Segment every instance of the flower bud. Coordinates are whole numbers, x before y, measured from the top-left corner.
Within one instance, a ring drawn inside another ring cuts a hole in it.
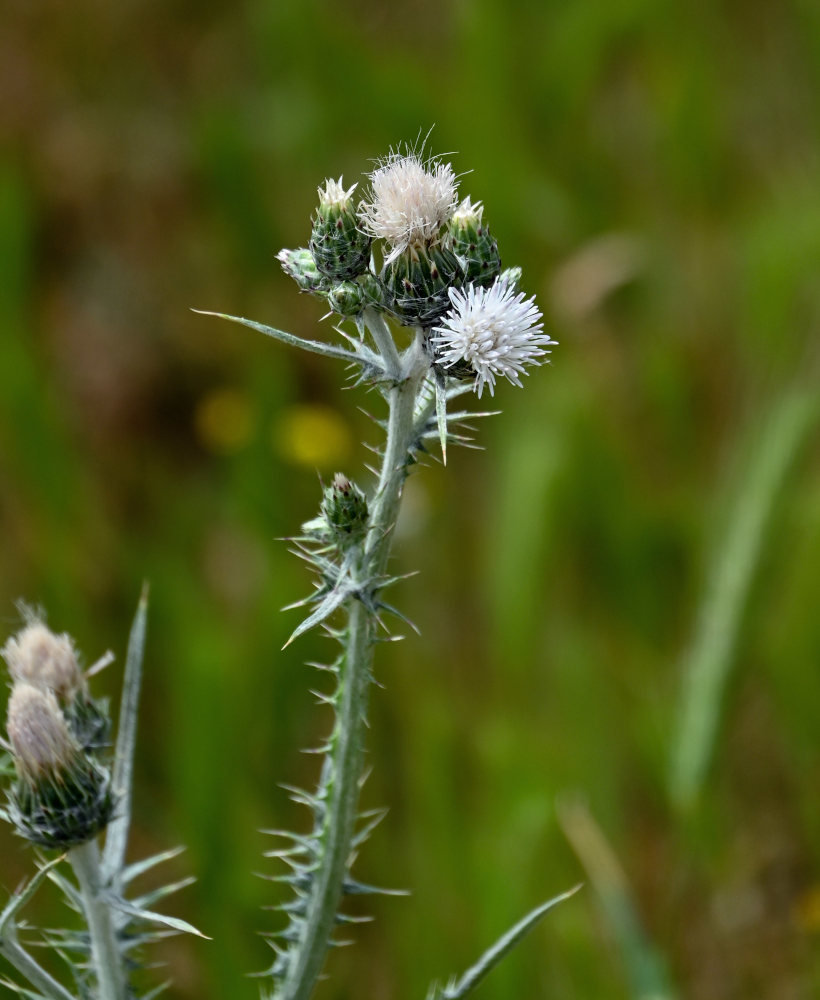
[[[331,485],[326,488],[322,505],[322,512],[332,533],[338,541],[344,543],[360,539],[367,527],[368,515],[367,501],[361,490],[341,473],[337,473]]]
[[[52,691],[45,691],[24,682],[14,684],[9,702],[7,730],[19,779],[9,795],[9,815],[19,834],[41,847],[63,848],[90,840],[108,823],[113,812],[113,802],[108,773],[83,752],[72,734]]]
[[[504,270],[501,274],[500,279],[509,288],[517,290],[519,284],[522,276],[522,268],[519,266],[514,266]]]
[[[316,263],[310,250],[306,248],[299,248],[294,250],[284,249],[276,256],[285,272],[295,280],[301,291],[317,293],[323,291],[326,285],[326,280],[317,267]]]
[[[345,190],[340,177],[339,181],[327,180],[324,188],[319,189],[319,203],[314,220],[309,247],[319,272],[335,283],[349,281],[366,271],[369,265],[372,238],[359,228],[357,213],[350,199],[357,185]]]
[[[402,253],[384,268],[382,279],[386,292],[387,308],[403,325],[433,326],[450,308],[449,288],[460,287],[463,282],[463,268],[454,253],[440,244],[426,248],[412,247]]]
[[[14,636],[8,639],[0,654],[5,659],[14,682],[24,682],[40,689],[53,691],[57,697],[64,701],[70,700],[79,691],[84,689],[85,683],[71,638],[66,634],[58,636],[49,630],[45,624],[39,621],[33,621]]]
[[[365,306],[365,291],[360,285],[352,281],[343,281],[332,286],[328,293],[328,304],[333,311],[343,316],[348,317],[359,315]]]
[[[486,224],[482,221],[483,205],[479,202],[473,205],[469,197],[461,203],[450,221],[449,230],[453,252],[462,260],[468,282],[486,287],[490,286],[501,271],[501,262],[496,241],[492,237]]]

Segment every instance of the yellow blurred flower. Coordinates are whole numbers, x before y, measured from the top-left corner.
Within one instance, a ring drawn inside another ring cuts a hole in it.
[[[321,405],[302,404],[292,406],[285,410],[272,426],[271,436],[274,449],[283,458],[292,463],[320,469],[334,467],[345,460],[351,449],[351,435],[347,423],[332,409]]]
[[[229,453],[237,451],[247,443],[253,431],[254,420],[249,399],[244,393],[232,388],[223,388],[214,390],[203,397],[197,405],[194,417],[197,434],[203,445],[212,451],[220,453]]]

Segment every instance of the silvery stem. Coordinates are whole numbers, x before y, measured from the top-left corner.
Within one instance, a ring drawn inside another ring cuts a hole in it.
[[[98,1000],[126,1000],[127,992],[125,975],[112,918],[111,908],[105,897],[100,864],[100,853],[95,839],[69,849],[68,856],[78,880],[91,942],[91,956],[98,987]]]
[[[334,750],[324,766],[331,768],[323,814],[325,849],[313,874],[300,947],[277,996],[283,1000],[306,1000],[311,995],[324,963],[349,870],[363,766],[363,731],[370,685],[375,619],[358,597],[347,602],[348,619],[345,649],[340,675]],[[372,586],[385,571],[409,456],[418,431],[414,419],[417,396],[429,366],[418,331],[411,348],[400,359],[390,338],[399,378],[388,394],[389,411],[387,437],[380,476],[372,507],[369,530],[357,565],[363,587]],[[381,326],[375,338],[387,367],[395,365],[390,351],[382,345],[383,335],[390,332],[381,317],[376,317]]]

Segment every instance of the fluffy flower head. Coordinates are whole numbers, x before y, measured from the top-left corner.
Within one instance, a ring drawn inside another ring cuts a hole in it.
[[[442,324],[434,328],[432,342],[437,351],[440,363],[446,368],[461,362],[469,364],[476,373],[476,392],[480,396],[486,384],[492,396],[497,377],[504,377],[519,387],[525,366],[543,363],[539,360],[548,353],[547,346],[556,343],[543,333],[542,315],[533,298],[527,299],[503,278],[497,278],[489,289],[473,284],[465,290],[449,289],[452,309],[443,317]]]
[[[85,685],[71,638],[67,634],[57,635],[51,632],[44,623],[34,618],[29,624],[16,635],[8,639],[0,654],[6,661],[13,681],[26,683],[43,690],[52,690],[58,697],[68,700]]]
[[[384,262],[388,264],[408,248],[426,246],[434,242],[441,228],[451,218],[457,203],[457,180],[451,165],[432,158],[425,161],[417,152],[409,151],[405,154],[391,152],[370,175],[371,186],[370,201],[362,202],[359,208],[360,221],[365,232],[374,237],[384,239],[392,249]]]
[[[14,684],[8,707],[8,733],[17,769],[20,776],[33,783],[43,775],[56,776],[69,767],[79,750],[69,731],[68,726],[53,692],[42,690],[26,683]]]

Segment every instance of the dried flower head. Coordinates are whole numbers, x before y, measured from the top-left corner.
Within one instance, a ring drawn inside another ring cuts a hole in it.
[[[79,748],[72,737],[53,691],[44,690],[27,683],[15,683],[9,700],[7,727],[17,771],[21,778],[33,784],[45,777],[55,777],[67,770],[79,753]]]
[[[41,847],[61,849],[90,840],[110,821],[115,806],[108,770],[82,751],[52,691],[38,688],[24,682],[17,682],[13,687],[9,701],[7,727],[12,754],[19,779],[9,792],[8,817],[20,835]]]
[[[434,327],[431,342],[436,350],[438,362],[445,368],[465,362],[476,372],[476,391],[480,397],[485,384],[493,395],[496,377],[504,377],[519,387],[525,365],[540,364],[548,346],[554,343],[543,331],[542,316],[532,296],[529,300],[503,279],[496,279],[489,289],[471,284],[466,290],[450,289],[451,309],[443,318],[441,325]]]
[[[435,241],[441,228],[451,218],[457,203],[457,180],[451,165],[434,158],[424,160],[417,152],[409,151],[405,154],[391,152],[370,175],[371,186],[370,201],[363,201],[359,207],[360,222],[365,232],[374,237],[384,239],[391,249],[385,260],[386,265],[410,247],[428,246]]]
[[[41,621],[33,620],[16,635],[9,638],[0,653],[6,661],[13,681],[24,682],[40,689],[53,691],[60,699],[68,700],[85,685],[71,637],[66,634],[56,635]]]

